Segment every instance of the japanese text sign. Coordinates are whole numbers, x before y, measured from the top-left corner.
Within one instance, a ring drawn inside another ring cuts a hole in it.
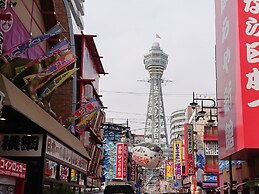
[[[259,71],[258,67],[259,63],[259,4],[258,0],[242,0],[238,1],[220,0],[222,1],[215,0],[216,10],[216,57],[217,79],[217,99],[221,99],[218,102],[218,123],[220,158],[223,159],[240,151],[246,148],[259,148],[257,140],[259,133],[257,129],[259,122],[256,115],[259,115]]]
[[[15,177],[21,178],[25,178],[26,172],[26,164],[20,163],[15,161],[0,157],[0,175],[10,176]]]

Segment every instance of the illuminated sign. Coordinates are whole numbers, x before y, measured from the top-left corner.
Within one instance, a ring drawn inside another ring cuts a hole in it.
[[[15,161],[0,157],[0,175],[11,176],[21,178],[25,178],[26,172],[26,164],[23,164]]]
[[[127,161],[128,155],[128,149],[127,144],[121,143],[117,143],[116,146],[116,178],[119,179],[126,179],[127,177],[127,167],[128,159]]]
[[[194,145],[193,129],[193,125],[191,124],[187,124],[187,122],[184,126],[185,138],[185,153],[186,163],[185,167],[187,174],[191,175],[195,173],[194,162]]]
[[[49,136],[47,136],[46,150],[46,154],[62,161],[68,164],[70,164],[86,172],[87,170],[88,161],[82,157],[77,154],[73,151],[56,140],[52,138]]]
[[[21,156],[25,157],[36,156],[41,156],[42,148],[42,138],[43,138],[42,134],[32,134],[34,135],[28,134],[0,134],[0,155],[3,156]]]
[[[216,10],[216,41],[217,93],[217,99],[223,99],[218,101],[218,117],[219,147],[220,158],[222,159],[248,148],[254,149],[259,147],[257,138],[259,134],[257,128],[259,121],[254,115],[259,115],[259,71],[258,67],[259,63],[259,3],[255,0],[233,1],[221,1],[215,0]]]
[[[174,140],[173,143],[173,154],[174,166],[175,164],[174,169],[174,173],[175,177],[177,180],[181,179],[182,175],[182,141],[180,140]]]
[[[218,179],[218,178],[217,174],[203,174],[203,182],[212,183],[217,183]]]

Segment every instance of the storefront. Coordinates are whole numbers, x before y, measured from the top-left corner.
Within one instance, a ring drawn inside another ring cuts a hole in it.
[[[47,136],[46,153],[45,165],[44,170],[44,189],[48,191],[48,188],[57,187],[61,184],[67,185],[74,191],[78,193],[82,193],[85,191],[87,174],[87,169],[88,161],[76,153],[60,142],[49,136]]]
[[[43,187],[46,188],[51,188],[62,185],[71,188],[77,193],[83,192],[86,182],[86,178],[87,166],[90,159],[89,155],[82,143],[65,128],[20,90],[15,86],[6,78],[0,74],[0,91],[5,94],[4,105],[2,112],[2,118],[6,119],[0,122],[0,128],[1,132],[0,137],[0,156],[26,164],[26,174],[25,193],[31,194],[32,193],[42,194]]]
[[[3,194],[7,194],[5,193],[12,194],[24,194],[24,189],[26,170],[26,164],[20,163],[15,161],[0,157],[0,193]]]

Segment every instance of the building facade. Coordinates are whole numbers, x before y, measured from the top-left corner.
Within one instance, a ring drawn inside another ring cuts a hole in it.
[[[1,140],[1,150],[0,155],[8,161],[17,161],[17,164],[26,164],[26,182],[23,189],[18,188],[20,183],[16,184],[15,193],[19,194],[24,192],[28,194],[48,192],[54,189],[59,189],[63,186],[77,193],[87,192],[95,187],[100,188],[101,167],[100,162],[103,153],[100,147],[102,143],[102,132],[99,128],[105,119],[105,115],[101,108],[103,106],[98,93],[99,75],[105,74],[92,36],[86,36],[74,37],[73,26],[77,26],[82,30],[83,1],[53,1],[31,0],[25,1],[1,1],[1,14],[6,16],[1,23],[1,57],[0,70],[1,74],[0,89],[4,95],[2,117],[6,119],[0,122]],[[92,116],[82,115],[77,121],[72,122],[68,119],[76,110],[85,105],[91,97],[95,97],[99,107]],[[82,128],[75,128],[71,131],[71,126],[77,126],[83,119],[85,122]],[[48,67],[55,67],[57,71],[51,71]],[[39,73],[44,73],[44,77],[38,77]],[[85,69],[88,74],[83,74]],[[61,63],[65,66],[57,66]],[[74,44],[76,39],[78,44]],[[92,70],[89,74],[88,69]]]
[[[184,133],[184,125],[187,121],[186,113],[186,109],[180,109],[182,110],[177,110],[171,113],[170,118],[170,142],[172,145],[172,140],[178,138],[183,139]]]
[[[234,192],[251,193],[259,193],[258,180],[259,174],[258,165],[255,165],[258,160],[259,154],[258,132],[257,128],[258,124],[258,120],[256,116],[259,113],[258,104],[257,76],[258,54],[258,44],[259,40],[257,35],[258,7],[256,1],[215,1],[216,15],[216,54],[217,90],[218,108],[218,125],[219,147],[219,155],[221,160],[227,160],[229,167],[228,178],[224,171],[221,183],[221,192],[224,193],[224,191]],[[245,162],[235,167],[231,164],[237,159]],[[238,175],[238,179],[234,178],[236,170],[232,171],[233,167],[235,169],[242,169]],[[243,186],[239,189],[235,184]]]

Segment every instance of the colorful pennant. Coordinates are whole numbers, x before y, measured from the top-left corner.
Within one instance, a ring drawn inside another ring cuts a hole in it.
[[[44,89],[42,93],[39,95],[38,95],[40,100],[41,100],[47,96],[58,87],[63,83],[70,77],[79,69],[77,68],[73,68],[75,69],[72,69],[58,76],[49,83],[47,85]]]
[[[14,58],[19,56],[19,55],[23,53],[30,48],[35,46],[46,40],[51,37],[61,33],[65,31],[63,27],[62,27],[60,23],[59,23],[56,25],[47,32],[45,34],[29,39],[18,45],[10,49],[1,56],[1,59],[6,63],[10,61]]]
[[[85,103],[68,118],[70,122],[73,122],[78,119],[100,108],[101,108],[101,106],[99,102],[94,98],[91,99]]]
[[[76,56],[73,54],[71,50],[70,50],[60,57],[50,65],[44,70],[42,72],[35,74],[29,75],[23,78],[25,82],[26,84],[34,79],[48,76],[54,73],[57,73],[71,64],[76,61]]]

